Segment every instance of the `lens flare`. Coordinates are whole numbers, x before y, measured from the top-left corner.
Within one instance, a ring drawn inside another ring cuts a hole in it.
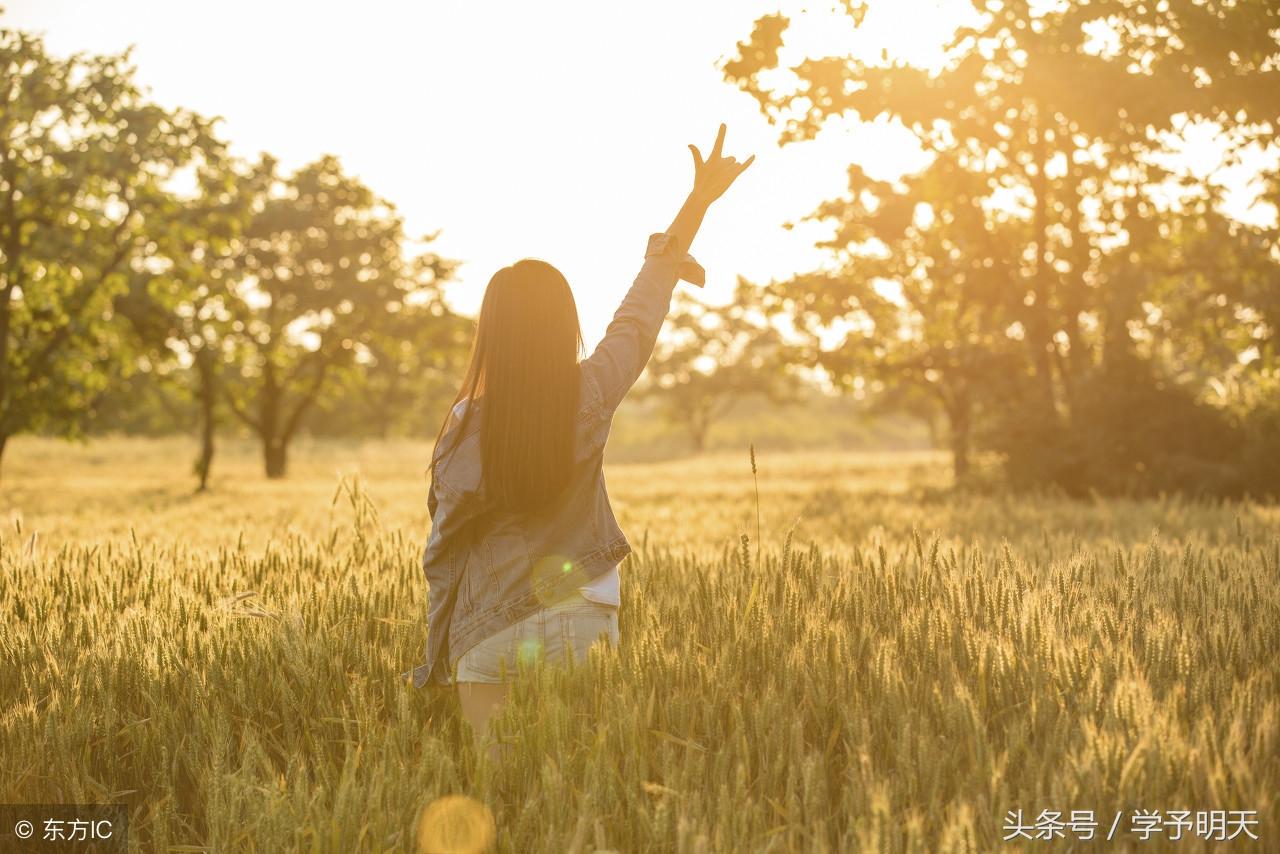
[[[424,810],[418,823],[417,838],[419,854],[480,854],[492,845],[496,835],[496,824],[491,811],[486,805],[472,798],[462,795],[447,795],[433,801]]]
[[[531,638],[521,641],[518,646],[517,653],[518,660],[522,663],[531,665],[536,662],[542,649],[542,642],[535,638]]]
[[[552,605],[558,597],[554,587],[550,586],[540,588],[539,585],[551,585],[557,579],[571,572],[574,568],[574,564],[569,557],[559,554],[552,554],[541,558],[534,563],[532,574],[532,581],[536,589],[541,589],[539,596],[542,605]]]

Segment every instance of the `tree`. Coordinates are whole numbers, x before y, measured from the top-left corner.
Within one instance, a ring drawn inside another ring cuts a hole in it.
[[[341,369],[365,371],[355,358],[417,294],[427,294],[448,276],[449,263],[429,252],[410,262],[403,256],[404,225],[392,206],[356,180],[344,174],[336,158],[324,157],[284,179],[275,174],[275,164],[268,161],[262,167],[269,176],[244,239],[232,326],[237,354],[235,376],[228,388],[229,407],[262,440],[265,472],[271,479],[285,476],[288,444],[327,385]]]
[[[656,397],[667,420],[686,429],[696,450],[703,451],[711,424],[728,412],[736,401],[749,394],[760,394],[777,403],[789,398],[789,366],[793,360],[790,349],[765,312],[758,288],[739,277],[733,301],[722,307],[711,306],[684,292],[677,292],[673,311],[666,320],[664,332],[646,369],[647,382],[640,388],[640,397]]]
[[[190,432],[194,425],[195,407],[187,389],[176,380],[177,369],[171,373],[156,371],[144,355],[141,369],[115,372],[109,377],[106,387],[96,398],[93,421],[85,425],[85,437],[121,435],[158,437]]]
[[[432,435],[454,394],[469,351],[474,321],[451,312],[438,289],[432,288],[425,300],[406,304],[367,338],[351,367],[345,371],[333,394],[319,402],[310,429],[332,435],[370,435],[386,438],[393,435]]]
[[[832,222],[835,236],[819,244],[838,259],[830,268],[772,284],[766,293],[769,304],[791,316],[808,340],[809,363],[824,370],[837,386],[877,394],[903,395],[910,389],[929,395],[945,418],[956,481],[968,476],[975,418],[984,401],[1008,394],[1021,368],[1009,329],[1017,320],[1017,306],[1010,303],[1008,284],[1020,227],[1012,217],[991,218],[983,209],[980,182],[962,168],[948,168],[944,154],[931,170],[897,184],[870,179],[857,165],[850,168],[850,197],[825,202],[810,218]],[[837,320],[847,325],[836,347],[821,347],[823,337]]]
[[[901,349],[899,324],[868,295],[842,301],[843,279],[887,272],[898,287],[911,278],[936,295],[934,341],[942,341],[949,368],[929,364],[941,351],[897,363],[965,378],[950,396],[953,418],[967,422],[972,390],[1013,383],[1001,396],[1019,403],[992,408],[1004,425],[1004,447],[1045,448],[1089,424],[1075,412],[1076,392],[1094,374],[1156,378],[1157,372],[1102,371],[1109,356],[1124,357],[1153,315],[1148,309],[1163,285],[1144,263],[1203,182],[1185,182],[1163,155],[1195,123],[1215,122],[1228,153],[1269,139],[1280,109],[1280,51],[1275,42],[1280,10],[1263,0],[1223,4],[1198,0],[1108,0],[1050,5],[994,1],[973,3],[973,19],[944,47],[946,60],[936,74],[887,56],[828,56],[803,59],[779,76],[788,18],[765,15],[723,68],[727,79],[757,98],[763,112],[782,129],[782,145],[810,138],[834,117],[888,118],[911,134],[932,162],[899,193],[851,187],[858,199],[818,214],[843,218],[843,244],[831,244],[838,273],[797,277],[788,290],[803,313],[811,300],[829,307],[825,321],[843,321],[854,328],[849,350],[873,337],[885,352]],[[843,5],[853,27],[861,26],[869,4],[855,0]],[[908,296],[906,310],[928,321],[923,305]],[[1240,266],[1232,261],[1213,271],[1225,278]],[[1009,341],[1023,349],[1017,365],[1010,361]],[[804,292],[842,284],[835,295]],[[974,303],[988,316],[978,328]],[[889,255],[883,264],[868,261],[880,251]],[[896,217],[904,229],[885,228]],[[953,425],[953,445],[964,434]]]
[[[0,455],[11,436],[34,429],[74,436],[91,416],[111,370],[120,366],[128,342],[115,315],[115,301],[126,291],[128,276],[144,248],[148,222],[164,216],[170,200],[164,188],[195,153],[216,146],[206,121],[184,110],[167,111],[148,102],[136,86],[127,53],[115,56],[76,55],[64,60],[49,56],[40,37],[0,28],[0,257]]]
[[[265,164],[249,168],[218,151],[205,153],[196,165],[196,190],[189,196],[174,196],[167,216],[151,225],[151,250],[145,267],[136,271],[120,307],[142,342],[146,370],[163,383],[189,385],[189,397],[195,402],[200,448],[194,467],[199,491],[206,490],[214,457],[218,407],[226,365],[233,359],[232,321],[239,297],[234,288],[245,250],[244,235],[252,214],[252,205],[265,191],[270,169]]]

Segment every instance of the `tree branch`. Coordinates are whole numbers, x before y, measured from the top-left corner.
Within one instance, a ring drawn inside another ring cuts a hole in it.
[[[229,388],[224,388],[223,392],[223,396],[232,412],[256,433],[262,435],[263,429],[260,421],[252,416],[239,404],[234,395]]]
[[[130,239],[118,245],[115,253],[102,269],[92,283],[87,283],[77,290],[74,296],[79,298],[74,306],[67,311],[68,321],[78,316],[83,312],[96,288],[101,286],[104,279],[118,268],[121,263],[127,258],[134,242]],[[28,376],[43,372],[56,349],[69,337],[73,327],[72,323],[68,322],[57,329],[46,343],[31,361],[27,372]],[[130,207],[112,235],[112,242],[117,242],[134,210]]]
[[[331,355],[319,362],[311,382],[299,400],[295,409],[288,418],[283,433],[283,441],[289,441],[300,424],[302,417],[306,410],[315,400],[325,377],[335,357]]]

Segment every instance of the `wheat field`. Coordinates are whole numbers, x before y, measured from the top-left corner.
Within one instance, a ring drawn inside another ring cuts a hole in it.
[[[1002,841],[1008,812],[1095,810],[1101,836],[1118,810],[1127,817],[1113,841],[1075,842],[1073,850],[1218,850],[1224,842],[1124,832],[1133,810],[1255,810],[1258,824],[1226,846],[1276,851],[1280,755],[1280,508],[1249,503],[1095,500],[948,492],[945,459],[932,454],[759,453],[758,492],[747,453],[608,467],[609,493],[636,551],[622,567],[621,645],[568,668],[523,670],[497,727],[513,754],[496,767],[474,754],[450,696],[412,690],[398,679],[422,654],[426,593],[418,561],[427,530],[425,443],[302,443],[286,482],[262,480],[253,447],[230,443],[220,453],[213,491],[192,495],[184,440],[105,440],[78,447],[29,438],[10,444],[0,487],[0,802],[120,802],[128,805],[132,851],[412,851],[459,828],[434,826],[447,796],[463,795],[479,839],[494,829],[493,851],[1067,851],[1071,838]]]

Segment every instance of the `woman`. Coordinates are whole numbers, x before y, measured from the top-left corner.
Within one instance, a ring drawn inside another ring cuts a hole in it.
[[[485,291],[467,375],[435,441],[429,502],[433,525],[423,560],[429,591],[426,662],[414,670],[414,686],[457,684],[462,711],[479,739],[507,694],[505,678],[521,660],[584,658],[588,647],[601,636],[618,641],[619,563],[631,550],[611,511],[602,473],[603,452],[614,412],[647,363],[679,277],[701,286],[704,272],[687,252],[711,203],[753,162],[721,156],[726,127],[722,124],[708,158],[690,144],[695,166],[693,188],[666,232],[650,236],[643,266],[594,353],[580,363],[582,344],[574,298],[562,273],[543,261],[525,259],[495,273]]]

